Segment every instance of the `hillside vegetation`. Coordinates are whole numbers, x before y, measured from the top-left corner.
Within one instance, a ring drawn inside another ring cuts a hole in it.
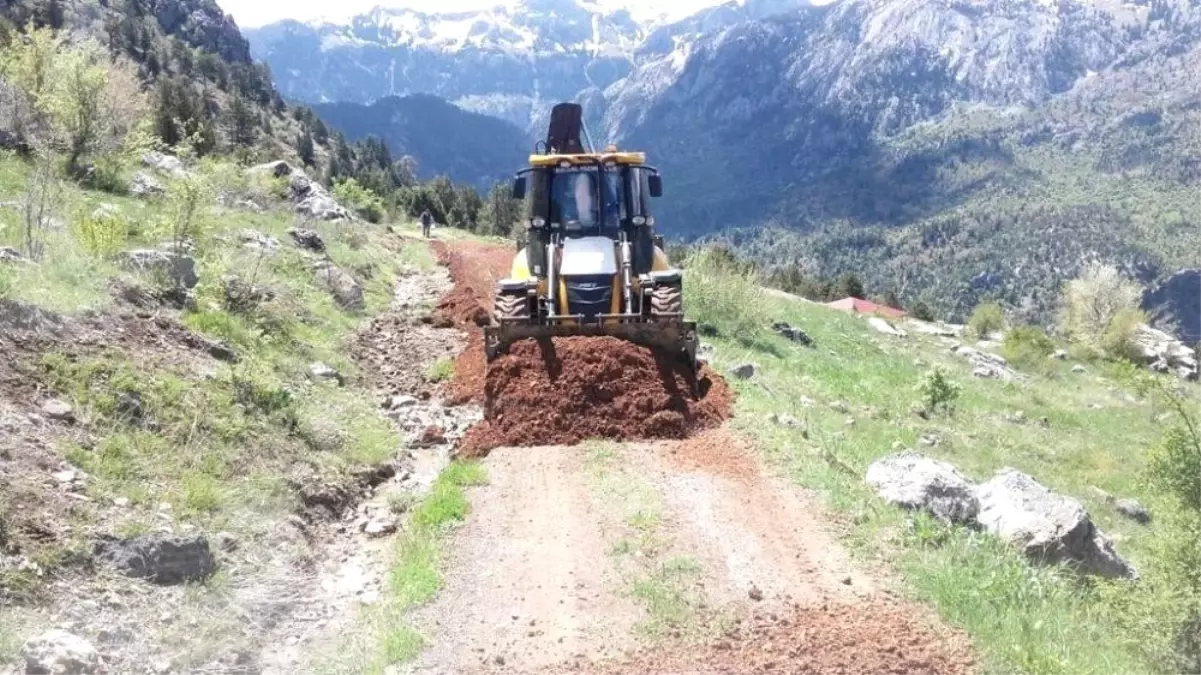
[[[1199,662],[1195,633],[1201,602],[1195,569],[1201,510],[1194,487],[1201,483],[1201,437],[1197,433],[1201,390],[1166,377],[1143,374],[1120,360],[1051,358],[1055,343],[1015,330],[1002,349],[1019,370],[1012,381],[973,376],[973,366],[947,345],[977,343],[968,333],[952,339],[910,330],[904,338],[875,332],[864,319],[797,299],[769,294],[719,256],[690,257],[686,274],[689,312],[714,327],[715,362],[724,369],[748,362],[757,365],[754,377],[741,381],[735,426],[753,440],[777,471],[820,494],[839,518],[841,532],[863,558],[895,569],[902,593],[931,603],[947,621],[966,630],[983,658],[983,672],[1061,673],[1190,672]],[[1137,582],[1096,580],[1064,566],[1030,564],[1015,550],[970,527],[945,524],[923,512],[904,512],[880,501],[863,479],[871,462],[904,449],[951,462],[970,478],[983,481],[1005,467],[1014,467],[1082,503],[1141,574]],[[779,320],[804,330],[814,342],[811,348],[772,334],[765,326]],[[1154,514],[1150,524],[1140,524],[1120,514],[1114,504],[1134,497]]]

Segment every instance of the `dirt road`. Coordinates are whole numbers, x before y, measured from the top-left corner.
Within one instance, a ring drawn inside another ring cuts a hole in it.
[[[483,458],[490,483],[470,490],[471,514],[449,543],[444,590],[414,617],[431,645],[413,667],[419,672],[821,672],[962,673],[973,667],[964,642],[917,610],[897,604],[883,590],[887,584],[857,568],[833,536],[814,500],[764,467],[754,449],[721,427],[681,440],[634,442],[591,441],[569,446],[503,447]],[[452,322],[475,334],[478,311],[513,252],[472,244],[450,244],[439,251],[458,288],[440,307]],[[472,336],[453,385],[462,400],[478,400],[483,375],[477,334]]]

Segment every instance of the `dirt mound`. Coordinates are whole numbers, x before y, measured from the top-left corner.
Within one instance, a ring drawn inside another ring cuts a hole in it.
[[[691,644],[646,649],[619,663],[582,664],[576,663],[555,668],[549,672],[593,672],[617,675],[651,673],[686,673],[761,674],[809,673],[813,674],[870,673],[903,675],[968,673],[974,671],[971,653],[964,640],[941,635],[904,608],[890,605],[852,607],[831,604],[820,608],[795,608],[792,612],[779,614],[762,613],[738,624],[723,637],[703,647]]]
[[[697,377],[676,356],[611,337],[574,337],[549,340],[526,340],[510,346],[508,353],[493,361],[488,370],[485,386],[485,419],[468,433],[460,452],[465,455],[479,455],[495,447],[576,443],[593,437],[620,440],[683,438],[694,432],[716,426],[729,417],[733,395],[721,377],[704,367]]]
[[[483,401],[486,370],[482,326],[488,320],[494,289],[498,281],[506,277],[510,271],[514,251],[508,248],[475,242],[454,242],[453,246],[437,241],[431,243],[439,264],[448,267],[455,288],[438,299],[434,315],[435,322],[448,327],[453,326],[465,331],[468,337],[467,346],[455,360],[454,376],[447,389],[447,402],[452,405]]]

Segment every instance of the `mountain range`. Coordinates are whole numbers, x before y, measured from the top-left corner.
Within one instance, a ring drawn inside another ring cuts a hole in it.
[[[1112,261],[1147,283],[1201,262],[1201,77],[1201,1],[1191,0],[843,0],[818,7],[798,0],[757,0],[713,6],[676,22],[638,18],[623,10],[603,10],[582,0],[532,0],[481,12],[449,15],[380,9],[342,26],[283,23],[247,33],[253,53],[268,61],[285,96],[309,100],[371,101],[386,94],[431,93],[474,111],[500,116],[537,137],[551,102],[581,100],[593,137],[647,150],[668,179],[659,222],[674,236],[726,239],[767,265],[792,265],[819,277],[854,269],[876,289],[890,288],[959,316],[984,297],[996,297],[1045,320],[1061,283],[1091,258]]]

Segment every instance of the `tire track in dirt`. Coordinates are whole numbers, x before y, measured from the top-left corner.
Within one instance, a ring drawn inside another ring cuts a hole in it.
[[[448,570],[444,588],[435,603],[416,613],[417,624],[435,639],[418,664],[418,672],[468,672],[493,666],[512,672],[530,672],[574,657],[600,659],[615,657],[623,646],[633,646],[629,631],[640,615],[637,606],[619,594],[619,583],[605,566],[607,544],[600,530],[579,453],[554,447],[537,447],[498,454],[485,461],[490,484],[471,490],[471,512],[466,524],[457,531],[446,561]]]

